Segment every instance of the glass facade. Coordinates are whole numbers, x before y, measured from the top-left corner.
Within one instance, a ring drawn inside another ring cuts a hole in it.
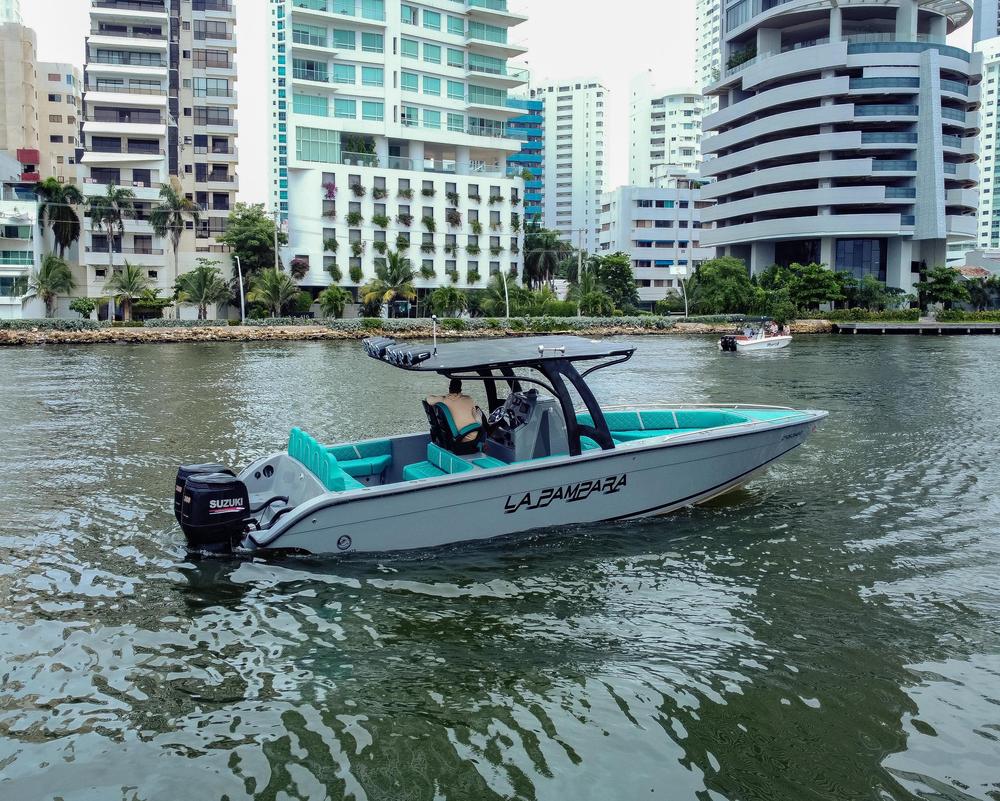
[[[882,282],[886,281],[887,256],[886,239],[867,238],[863,239],[837,239],[835,245],[835,270],[849,272],[857,278],[862,278],[870,275]]]

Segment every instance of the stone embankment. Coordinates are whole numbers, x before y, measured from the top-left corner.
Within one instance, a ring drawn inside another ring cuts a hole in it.
[[[102,328],[93,330],[69,331],[34,329],[14,330],[0,328],[0,345],[81,344],[126,344],[191,342],[355,340],[383,334],[399,339],[422,339],[432,337],[431,327],[402,331],[382,331],[375,329],[336,330],[322,325],[290,325],[286,326],[230,326]],[[735,326],[731,323],[678,322],[661,329],[651,329],[627,324],[589,328],[585,331],[545,331],[546,334],[570,333],[589,337],[671,335],[714,335],[733,332]],[[471,339],[534,334],[529,331],[512,331],[499,328],[456,331],[439,329],[438,337]],[[833,332],[832,324],[824,320],[802,320],[791,325],[793,334],[816,334]]]

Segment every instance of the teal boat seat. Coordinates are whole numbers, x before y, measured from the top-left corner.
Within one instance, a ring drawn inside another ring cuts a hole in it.
[[[433,405],[437,408],[440,409],[448,425],[453,438],[456,442],[460,442],[469,434],[479,431],[482,427],[482,423],[477,421],[469,424],[459,429],[447,404],[439,402]]]
[[[482,456],[471,460],[474,466],[484,469],[488,469],[508,466],[508,463],[493,457],[486,456]]]
[[[638,431],[614,431],[614,439],[617,441],[633,441],[669,435],[679,435],[704,430],[699,428],[684,429],[676,428],[670,429],[646,429]]]
[[[297,460],[313,474],[328,491],[343,491],[362,488],[364,486],[342,468],[333,454],[313,437],[297,428],[293,428],[290,433],[288,449],[289,456]]]
[[[473,465],[463,459],[431,442],[427,446],[427,461],[406,465],[403,470],[403,480],[411,480],[436,477],[467,472],[475,469]]]
[[[628,433],[628,437],[621,437],[630,440],[651,436],[658,436],[669,430],[700,430],[721,426],[747,422],[749,417],[741,413],[719,409],[693,409],[683,410],[609,411],[604,414],[610,430],[616,438],[621,434]],[[593,426],[591,414],[583,413],[577,415],[577,420],[580,424]]]
[[[392,447],[390,439],[365,441],[331,446],[326,449],[333,454],[344,471],[354,477],[364,477],[381,475],[392,463],[391,451]]]

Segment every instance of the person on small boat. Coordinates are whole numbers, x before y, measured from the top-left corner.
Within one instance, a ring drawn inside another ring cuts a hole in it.
[[[481,426],[485,424],[485,415],[472,398],[462,392],[462,382],[458,379],[452,378],[449,385],[449,393],[444,396],[429,395],[426,400],[430,407],[442,402],[450,412],[456,426],[459,431],[472,424],[477,423]],[[469,442],[475,440],[478,434],[478,427],[464,436],[460,441]]]

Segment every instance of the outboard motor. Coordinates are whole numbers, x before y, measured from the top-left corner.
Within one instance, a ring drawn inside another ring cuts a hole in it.
[[[180,524],[181,520],[182,497],[185,484],[189,477],[194,474],[225,473],[235,476],[232,470],[221,464],[215,463],[206,463],[202,464],[195,464],[183,465],[178,468],[175,484],[174,503],[175,517]]]
[[[183,487],[180,522],[190,548],[196,550],[218,552],[229,552],[234,542],[242,537],[248,526],[248,519],[251,513],[249,496],[246,484],[228,472],[204,473],[189,475]]]
[[[732,335],[723,335],[720,340],[720,346],[723,351],[733,352],[737,351],[736,337]]]

